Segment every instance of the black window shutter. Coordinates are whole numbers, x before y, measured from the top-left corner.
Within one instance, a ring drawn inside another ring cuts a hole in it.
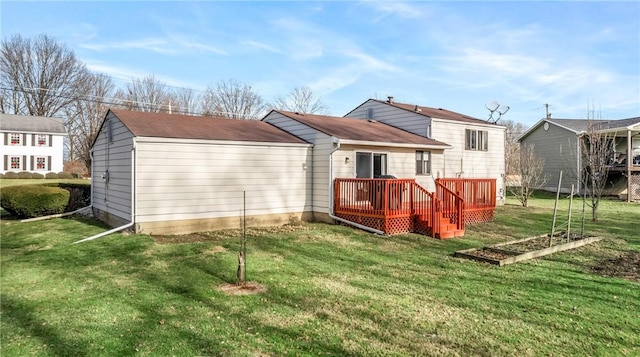
[[[4,170],[7,171],[8,169],[8,155],[4,155]]]
[[[25,155],[24,154],[23,159],[21,164],[23,171],[26,171],[27,169],[27,163],[26,165],[27,156]]]
[[[46,168],[47,170],[51,170],[51,163],[52,159],[51,156],[48,156],[47,159],[47,166]]]
[[[25,132],[23,135],[23,146],[27,146],[27,135]]]
[[[10,145],[9,139],[9,135],[8,133],[4,133],[4,145]]]
[[[52,135],[49,135],[49,144],[48,142],[50,148],[52,145]]]
[[[34,171],[34,156],[30,156],[30,170],[33,171]]]
[[[32,141],[31,142],[31,146],[36,146],[35,141],[36,138],[36,134],[31,134]]]

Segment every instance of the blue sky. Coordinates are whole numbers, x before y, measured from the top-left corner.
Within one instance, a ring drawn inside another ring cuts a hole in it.
[[[0,3],[2,38],[17,34],[29,37],[44,33],[67,45],[91,70],[113,76],[119,86],[132,79],[152,75],[170,85],[201,90],[219,81],[233,78],[252,85],[268,102],[301,86],[310,86],[328,107],[331,115],[341,116],[369,98],[385,99],[391,95],[398,101],[448,109],[484,119],[490,115],[484,104],[494,100],[512,108],[504,117],[530,126],[545,116],[544,103],[550,104],[554,118],[585,118],[591,105],[603,119],[618,119],[640,116],[640,2],[558,2],[472,1],[421,2],[343,1],[322,2],[250,1],[228,2],[213,1],[185,2],[154,1],[60,2],[4,1]]]

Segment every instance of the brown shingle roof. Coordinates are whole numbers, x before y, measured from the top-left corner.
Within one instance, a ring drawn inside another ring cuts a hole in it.
[[[139,112],[119,109],[110,109],[112,113],[136,136],[147,137],[154,137],[233,141],[273,142],[280,143],[306,143],[305,141],[267,123],[254,120],[242,120],[219,117],[193,116],[173,114]]]
[[[351,118],[338,117],[310,114],[304,114],[278,110],[274,111],[324,133],[342,139],[358,141],[369,141],[387,143],[393,143],[412,144],[428,146],[442,146],[443,148],[450,145],[442,142],[417,135],[383,123],[371,120],[355,120]]]
[[[438,118],[469,123],[478,124],[487,124],[486,120],[483,120],[468,116],[463,114],[440,108],[434,108],[422,106],[412,104],[393,102],[389,103],[388,101],[376,100],[375,101],[399,108],[409,111],[414,112],[421,115],[432,118]]]

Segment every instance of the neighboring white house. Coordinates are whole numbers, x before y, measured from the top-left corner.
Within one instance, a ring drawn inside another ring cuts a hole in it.
[[[1,146],[3,163],[0,173],[25,171],[44,174],[51,172],[63,172],[64,138],[66,133],[62,119],[56,118],[7,114],[0,114],[0,136],[2,141]]]
[[[160,234],[176,234],[227,228],[239,228],[245,218],[249,226],[284,224],[293,219],[311,220],[311,144],[264,122],[247,120],[136,112],[124,110],[109,110],[92,148],[92,205],[95,216],[113,226],[133,224],[136,232]]]
[[[444,152],[443,165],[433,170],[433,176],[445,178],[496,178],[496,188],[497,202],[504,203],[505,155],[505,139],[506,127],[441,108],[433,108],[410,104],[394,102],[392,96],[386,101],[369,99],[345,115],[350,118],[374,120],[399,128],[423,137],[432,139],[447,143],[452,148]]]
[[[335,178],[377,178],[391,175],[400,178],[412,178],[428,190],[433,191],[435,187],[434,180],[436,172],[443,172],[445,165],[445,151],[451,147],[442,142],[414,134],[374,120],[364,120],[358,121],[346,118],[273,110],[261,120],[313,144],[313,208],[315,220],[331,222],[331,213],[333,194],[333,182]]]

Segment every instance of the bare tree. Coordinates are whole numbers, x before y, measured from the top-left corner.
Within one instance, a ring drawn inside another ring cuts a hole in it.
[[[86,80],[89,73],[83,63],[77,59],[73,51],[50,37],[44,34],[31,39],[16,35],[3,41],[0,50],[0,85],[2,89],[0,96],[0,110],[4,113],[52,117],[58,115],[62,109],[77,98],[79,88]]]
[[[259,119],[267,109],[263,99],[258,93],[254,91],[250,85],[241,83],[233,79],[226,80],[218,82],[214,87],[208,87],[205,91],[202,97],[202,110],[205,115],[214,115],[223,116],[234,119]]]
[[[543,172],[544,164],[544,159],[537,156],[534,149],[534,145],[525,145],[520,148],[518,164],[518,171],[513,175],[507,177],[506,184],[508,191],[519,200],[523,207],[528,207],[528,201],[534,191],[541,188],[546,182],[546,177]]]
[[[281,96],[276,99],[274,105],[275,108],[293,112],[297,112],[311,114],[328,114],[328,108],[320,100],[310,88],[305,86],[296,88],[286,96]]]
[[[173,90],[170,101],[170,108],[172,113],[192,115],[200,112],[200,101],[198,96],[193,89],[185,88],[177,88]]]
[[[525,125],[521,123],[517,123],[511,120],[503,120],[502,123],[506,128],[506,140],[505,144],[506,166],[506,175],[518,175],[519,170],[520,152],[520,146],[518,139],[527,129]]]
[[[609,167],[609,163],[614,151],[614,143],[615,133],[604,131],[603,122],[598,121],[594,121],[589,124],[587,129],[584,134],[580,137],[580,148],[583,171],[581,177],[582,186],[587,205],[592,209],[592,221],[596,222],[598,218],[598,207],[608,181]]]
[[[91,162],[90,151],[93,143],[97,135],[101,124],[110,104],[107,99],[112,96],[115,88],[113,81],[108,76],[101,74],[92,74],[89,79],[85,84],[83,90],[83,95],[65,108],[67,120],[68,141],[70,157],[71,161],[81,160],[88,171],[91,167]]]
[[[141,79],[135,79],[130,83],[127,84],[125,89],[120,89],[116,92],[116,96],[123,107],[132,110],[157,113],[165,113],[170,111],[171,101],[173,98],[173,93],[168,88],[165,83],[156,79],[154,75],[150,75]]]

